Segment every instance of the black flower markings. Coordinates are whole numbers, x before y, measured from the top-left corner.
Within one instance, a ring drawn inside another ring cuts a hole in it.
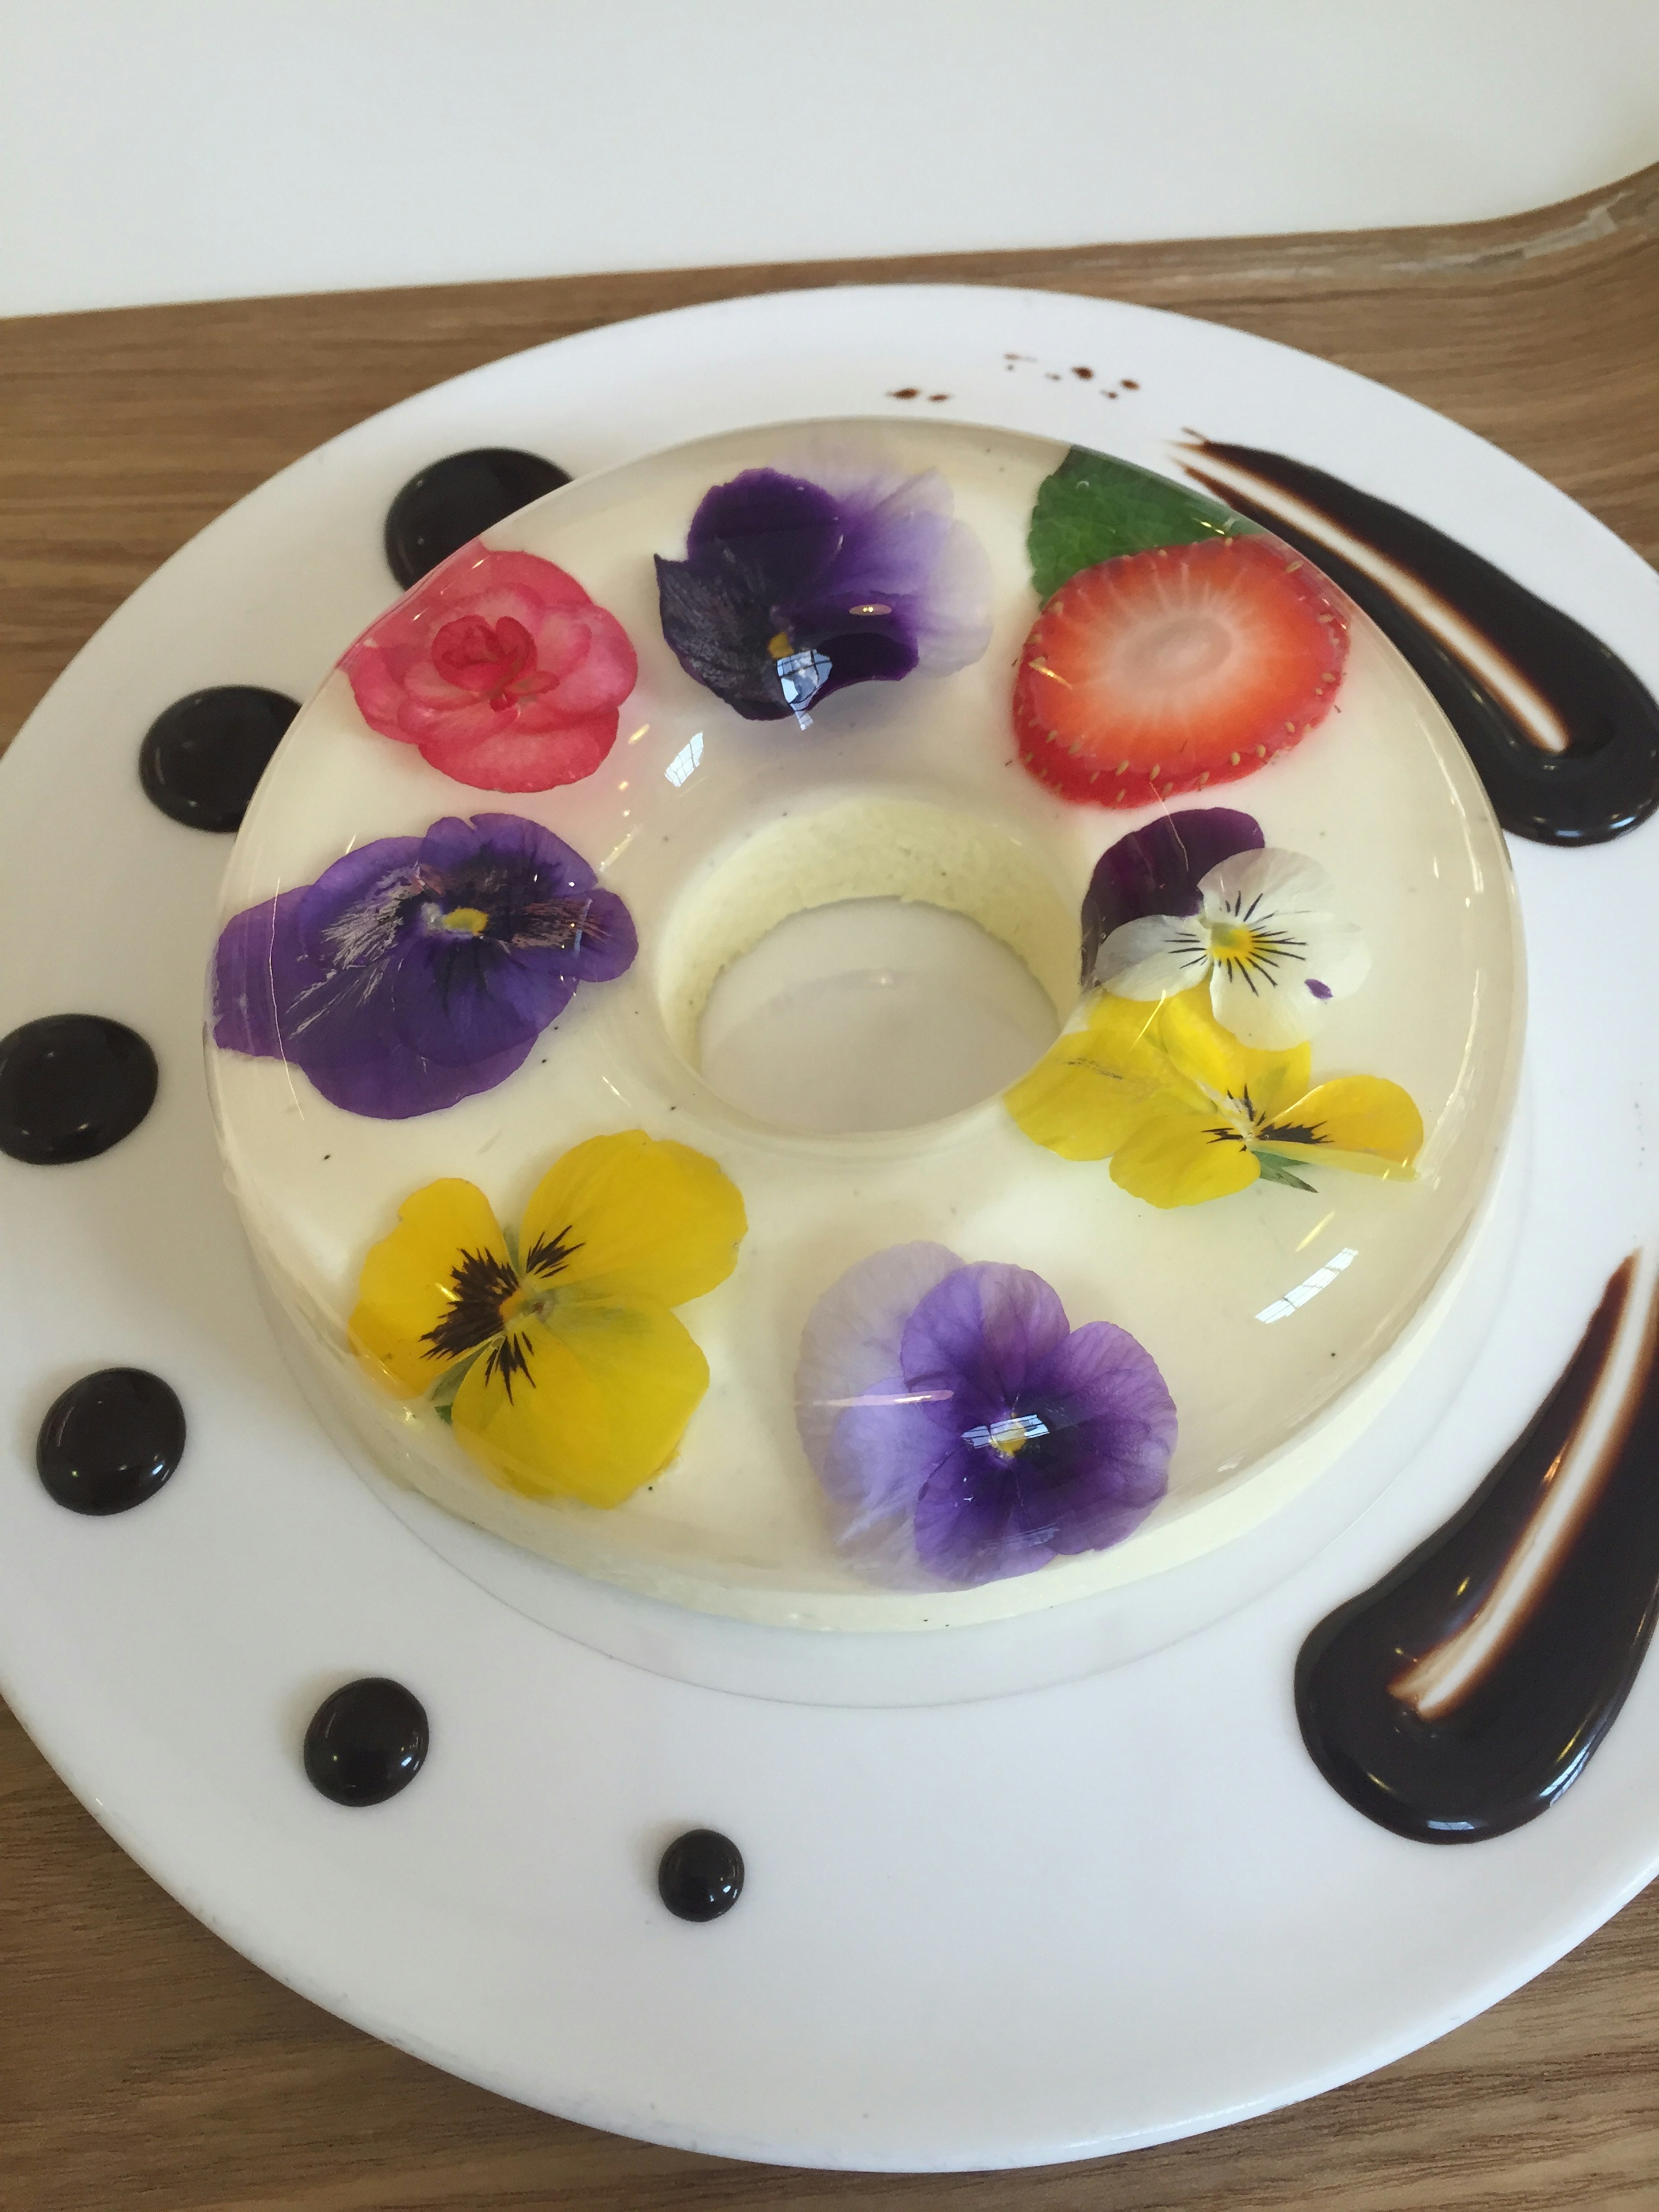
[[[488,1252],[463,1251],[451,1278],[451,1305],[438,1323],[422,1336],[431,1358],[449,1362],[482,1348],[500,1334],[503,1327],[502,1308],[520,1291],[519,1275],[507,1259]]]

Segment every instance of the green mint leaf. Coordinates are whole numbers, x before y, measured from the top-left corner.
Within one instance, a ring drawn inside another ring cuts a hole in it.
[[[1256,526],[1213,499],[1141,468],[1075,446],[1039,489],[1027,538],[1034,584],[1040,601],[1045,602],[1072,576],[1109,558],[1172,544],[1254,533]]]
[[[1262,1179],[1316,1195],[1317,1188],[1301,1178],[1293,1170],[1291,1163],[1283,1156],[1267,1151],[1258,1150],[1255,1154],[1259,1164]]]

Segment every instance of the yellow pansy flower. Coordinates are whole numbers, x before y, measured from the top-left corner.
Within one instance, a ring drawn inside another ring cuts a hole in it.
[[[397,1229],[368,1254],[348,1331],[355,1350],[383,1385],[404,1400],[431,1395],[468,1451],[496,1481],[532,1497],[566,1496],[613,1507],[660,1471],[673,1455],[709,1378],[705,1357],[671,1308],[713,1289],[732,1273],[747,1224],[740,1194],[712,1159],[686,1146],[634,1131],[591,1139],[562,1157],[536,1188],[514,1238],[476,1185],[456,1178],[428,1184],[403,1203]]]
[[[1306,1042],[1273,1051],[1248,1048],[1217,1020],[1205,985],[1148,1005],[1103,993],[1091,1003],[1084,1029],[1068,1034],[1005,1097],[1010,1113],[1027,1136],[1065,1158],[1086,1161],[1110,1157],[1112,1178],[1121,1188],[1162,1208],[1194,1204],[1242,1190],[1262,1176],[1307,1190],[1297,1169],[1321,1164],[1395,1179],[1409,1177],[1425,1137],[1420,1113],[1398,1085],[1371,1076],[1343,1076],[1311,1086],[1311,1052]]]

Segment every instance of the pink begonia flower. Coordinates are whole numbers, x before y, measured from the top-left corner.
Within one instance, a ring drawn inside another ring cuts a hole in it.
[[[489,550],[475,539],[424,580],[349,647],[342,662],[362,716],[377,732],[417,747],[428,763],[458,781],[483,789],[529,793],[579,781],[594,773],[616,741],[619,707],[637,680],[636,655],[621,624],[562,568],[532,554]]]

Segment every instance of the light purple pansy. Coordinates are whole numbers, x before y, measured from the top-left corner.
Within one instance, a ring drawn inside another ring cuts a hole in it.
[[[688,673],[749,720],[811,719],[805,708],[855,683],[950,673],[980,658],[989,641],[992,588],[988,564],[975,537],[953,517],[951,491],[936,471],[906,477],[844,457],[815,462],[811,478],[757,467],[708,490],[691,519],[684,560],[656,559],[663,635]]]
[[[610,980],[626,971],[638,951],[634,923],[621,898],[599,889],[592,869],[562,840],[524,817],[492,813],[435,822],[423,836],[378,839],[348,854],[316,879],[234,917],[220,937],[212,974],[212,1036],[221,1049],[293,1062],[331,1103],[362,1115],[394,1120],[434,1111],[492,1087],[514,1073],[581,983]]]
[[[806,1324],[795,1383],[802,1441],[836,1510],[839,1543],[860,1565],[885,1579],[969,1586],[1034,1571],[1055,1558],[1106,1548],[1128,1536],[1164,1495],[1177,1427],[1175,1408],[1155,1361],[1126,1330],[1099,1322],[1073,1329],[1057,1293],[1038,1275],[1011,1265],[965,1263],[940,1245],[916,1243],[881,1251],[851,1268],[818,1302]]]

